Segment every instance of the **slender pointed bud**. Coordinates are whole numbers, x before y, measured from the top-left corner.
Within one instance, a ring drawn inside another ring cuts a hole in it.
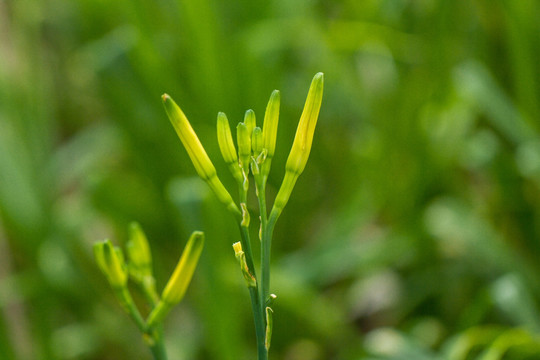
[[[238,151],[240,160],[240,164],[244,170],[247,176],[249,169],[249,163],[251,156],[251,133],[249,133],[248,129],[245,123],[239,123],[237,126],[237,138],[238,146],[239,150]]]
[[[265,347],[267,351],[268,351],[270,347],[272,334],[273,326],[273,311],[270,307],[266,307],[266,312],[265,310],[266,316],[266,321],[265,342]]]
[[[218,141],[222,155],[226,163],[237,162],[237,155],[235,147],[230,129],[229,122],[225,113],[219,111],[217,119],[217,127]]]
[[[251,144],[252,145],[252,149],[254,156],[258,156],[262,151],[263,147],[263,138],[262,129],[258,127],[253,128]]]
[[[277,132],[279,116],[280,98],[280,93],[278,90],[274,90],[271,95],[269,101],[267,105],[264,119],[263,130],[263,147],[267,149],[268,153],[268,158],[272,158],[274,154],[275,150],[275,146],[277,137]]]
[[[249,134],[252,134],[253,131],[256,126],[256,117],[254,111],[251,109],[250,109],[246,111],[244,118],[244,122],[246,125]]]
[[[221,152],[223,157],[236,181],[242,183],[243,181],[243,176],[240,168],[238,163],[238,159],[236,150],[232,136],[229,123],[227,118],[224,113],[220,112],[217,119],[217,129],[218,141]]]
[[[192,234],[182,254],[179,261],[162,294],[162,298],[148,316],[147,327],[151,329],[162,321],[172,308],[175,305],[181,301],[190,282],[197,264],[204,245],[204,233],[195,230]]]
[[[297,130],[291,151],[287,160],[285,177],[275,200],[271,215],[278,216],[288,201],[298,177],[303,171],[306,165],[310,152],[315,128],[322,100],[324,78],[323,73],[317,73],[313,79],[310,88]]]
[[[192,161],[199,176],[205,180],[215,176],[216,171],[204,148],[201,143],[187,118],[181,109],[168,94],[164,94],[162,98],[167,114],[180,139],[188,153],[189,156]]]
[[[165,288],[162,295],[162,301],[172,305],[176,304],[181,301],[191,280],[203,248],[204,244],[204,233],[196,231],[191,236],[172,275]]]
[[[240,242],[237,242],[233,244],[233,248],[235,252],[235,256],[239,263],[241,268],[242,273],[248,287],[255,287],[256,285],[256,281],[255,277],[251,274],[247,265],[245,254],[243,250]]]
[[[180,108],[172,99],[168,94],[164,94],[162,98],[168,117],[176,131],[188,154],[199,176],[206,181],[221,202],[227,206],[227,208],[237,216],[240,216],[240,212],[234,201],[217,176],[216,170],[212,163],[188,120]]]
[[[127,274],[123,254],[119,248],[115,248],[109,240],[104,240],[106,241],[94,245],[94,253],[98,266],[107,278],[112,288],[122,288],[126,286],[127,280]]]
[[[322,101],[324,78],[323,73],[317,73],[313,79],[310,88],[297,130],[291,151],[286,164],[286,171],[290,171],[299,174],[303,172],[309,156],[315,129]]]
[[[128,256],[130,261],[129,266],[130,273],[137,281],[142,282],[145,277],[152,277],[152,258],[150,249],[147,238],[139,224],[135,222],[130,224],[129,233],[129,240],[126,246]]]

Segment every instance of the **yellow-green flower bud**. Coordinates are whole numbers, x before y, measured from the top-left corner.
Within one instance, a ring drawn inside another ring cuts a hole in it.
[[[245,123],[248,130],[248,133],[251,134],[253,130],[256,126],[256,118],[255,114],[253,110],[250,109],[246,111],[244,118],[244,123]]]
[[[298,177],[303,171],[306,165],[310,152],[315,128],[322,100],[323,90],[323,82],[324,78],[323,73],[317,73],[313,79],[310,88],[297,130],[291,151],[286,164],[286,171],[284,179],[276,198],[272,211],[271,216],[279,216],[282,210],[287,203]]]
[[[204,245],[204,233],[196,231],[191,236],[172,275],[165,288],[162,295],[162,300],[170,304],[175,304],[181,301],[190,282],[199,259]]]
[[[137,281],[141,282],[146,277],[152,277],[152,258],[150,249],[147,238],[139,224],[135,222],[130,224],[129,233],[129,240],[126,246],[128,256],[130,261],[129,265],[130,273]]]
[[[162,97],[167,114],[181,141],[186,149],[191,160],[199,176],[206,181],[221,202],[227,206],[227,208],[237,216],[240,216],[240,212],[234,201],[217,176],[215,168],[209,158],[192,127],[188,120],[180,108],[172,99],[169,95],[165,94]]]
[[[234,162],[237,162],[237,156],[228,120],[226,114],[219,111],[217,119],[217,129],[218,141],[222,155],[224,159],[227,164]]]
[[[261,172],[264,180],[267,178],[270,171],[271,163],[275,150],[279,117],[280,97],[280,92],[277,90],[273,90],[266,108],[263,127],[263,148],[266,149],[266,157],[262,163]]]
[[[262,151],[263,147],[263,138],[262,129],[258,127],[253,128],[251,144],[252,142],[252,149],[254,156],[258,156]]]
[[[247,176],[249,170],[249,166],[251,155],[251,133],[249,133],[248,129],[245,123],[239,123],[237,126],[237,138],[238,146],[239,150],[238,151],[240,160],[240,164],[244,170]]]
[[[192,234],[185,248],[175,269],[163,291],[161,300],[148,316],[147,324],[148,328],[151,328],[163,320],[173,306],[180,302],[184,296],[188,286],[191,281],[193,274],[204,246],[204,233],[195,230]]]
[[[194,165],[197,172],[202,179],[206,180],[211,178],[216,175],[216,170],[187,118],[181,109],[168,94],[164,94],[162,98],[167,114],[170,120]]]
[[[112,243],[108,240],[94,245],[94,253],[98,266],[107,278],[112,288],[122,288],[126,286],[127,280],[127,272],[125,266],[124,258],[121,249],[113,247]]]
[[[237,182],[243,183],[243,177],[238,163],[238,159],[228,120],[224,113],[220,112],[217,118],[217,133],[220,150],[224,159],[228,166],[233,176]]]
[[[313,79],[310,88],[297,130],[291,151],[286,164],[286,171],[290,171],[299,174],[303,171],[307,162],[310,152],[315,129],[322,101],[324,77],[322,73],[317,73]]]
[[[277,131],[279,118],[280,98],[280,93],[278,90],[274,90],[271,95],[269,101],[267,105],[265,114],[264,118],[263,131],[263,147],[267,149],[268,154],[268,158],[272,158],[274,154],[275,150],[275,146],[277,137]]]

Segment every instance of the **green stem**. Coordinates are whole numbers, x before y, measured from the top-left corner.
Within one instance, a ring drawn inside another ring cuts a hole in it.
[[[263,311],[265,311],[266,303],[269,300],[270,294],[269,290],[270,286],[270,271],[271,249],[273,234],[276,222],[279,215],[272,210],[266,223],[266,227],[263,231],[262,236],[262,274],[263,288],[264,302],[265,300]]]
[[[242,226],[242,222],[239,222],[241,237],[241,245],[246,257],[246,263],[250,272],[255,278],[257,282],[255,287],[248,287],[250,295],[252,309],[254,320],[258,355],[258,360],[268,360],[268,353],[265,344],[265,318],[262,304],[260,303],[259,286],[253,260],[249,230],[248,226]],[[240,202],[245,204],[247,201],[247,189],[240,185]]]
[[[250,295],[252,310],[254,318],[258,356],[258,360],[267,360],[267,351],[265,345],[265,321],[261,305],[259,299],[259,288],[258,284],[254,287],[248,287]],[[249,244],[250,241],[248,229],[246,227],[240,226],[242,247],[244,248],[245,244]],[[248,256],[248,252],[244,251],[246,255],[246,262],[251,273],[257,279],[253,264],[253,260],[251,255]]]
[[[253,276],[257,279],[256,273],[254,265],[249,232],[249,224],[242,225],[242,219],[240,219],[239,224],[241,235],[241,242],[242,248],[246,256],[246,262],[249,270]],[[247,187],[240,186],[239,190],[240,194],[240,203],[247,204]]]
[[[154,329],[148,329],[146,323],[137,308],[129,291],[126,287],[115,289],[115,290],[121,304],[140,329],[147,344],[148,345],[155,360],[167,360],[166,352],[163,339],[163,329],[161,325],[156,326]],[[155,307],[159,298],[156,292],[152,282],[145,282],[141,284],[142,289],[152,306]]]
[[[262,314],[264,323],[265,335],[266,338],[266,329],[268,325],[268,322],[266,318],[266,310],[267,302],[270,296],[270,270],[271,248],[272,238],[274,226],[277,219],[271,216],[268,220],[266,201],[266,177],[262,176],[256,176],[255,178],[257,190],[257,194],[259,205],[261,225],[261,269],[260,300],[260,310]],[[268,356],[268,350],[265,345],[266,357]]]
[[[261,177],[256,177],[256,183],[260,215],[261,227],[261,287],[260,295],[261,311],[265,313],[266,302],[269,296],[270,280],[270,266],[271,244],[271,234],[268,233],[268,223],[265,193],[266,181]]]
[[[155,281],[153,277],[151,276],[145,276],[142,280],[140,286],[148,302],[150,303],[151,307],[155,307],[158,303],[160,298],[156,290],[155,285]]]
[[[167,356],[165,347],[164,342],[164,338],[163,325],[160,323],[153,327],[149,327],[143,335],[146,341],[155,360],[167,360]],[[154,310],[161,302],[159,301],[159,297],[156,292],[155,294],[155,290],[152,286],[151,288],[145,288],[145,292],[149,298]],[[149,324],[148,320],[146,324]]]
[[[134,321],[139,329],[143,332],[147,331],[146,330],[146,324],[135,304],[131,295],[126,287],[122,287],[116,288],[114,290],[119,301],[122,306],[128,314]]]
[[[167,355],[165,349],[162,333],[162,329],[161,328],[158,330],[156,330],[156,334],[152,335],[148,335],[152,337],[152,345],[149,345],[152,354],[154,358],[154,360],[167,360]]]

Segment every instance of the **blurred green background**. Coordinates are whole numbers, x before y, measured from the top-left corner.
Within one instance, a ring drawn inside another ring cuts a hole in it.
[[[319,71],[325,72],[325,95],[310,159],[275,230],[271,290],[277,294],[271,359],[298,360],[540,359],[540,21],[540,3],[534,0],[278,0],[274,1],[160,0],[0,0],[0,359],[151,359],[136,328],[122,311],[92,258],[91,245],[105,237],[123,245],[130,220],[140,221],[152,243],[159,289],[164,285],[193,229],[206,231],[208,241],[186,298],[166,321],[166,342],[171,359],[254,360],[255,342],[249,298],[231,246],[239,238],[234,222],[198,177],[161,107],[160,95],[166,91],[182,106],[215,164],[224,183],[236,196],[234,182],[220,156],[214,129],[217,111],[225,111],[233,125],[252,107],[260,122],[271,90],[281,89],[282,102],[277,149],[268,188],[272,200],[284,174],[284,166],[312,76]]]

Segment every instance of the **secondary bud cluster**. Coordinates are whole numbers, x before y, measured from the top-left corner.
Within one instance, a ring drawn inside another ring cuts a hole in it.
[[[93,248],[96,261],[99,268],[103,273],[113,289],[118,300],[124,309],[132,318],[143,332],[148,336],[152,336],[154,327],[161,322],[170,309],[182,299],[191,280],[203,248],[204,242],[204,233],[196,231],[192,234],[185,248],[175,269],[162,293],[161,300],[155,289],[155,281],[152,269],[152,258],[148,241],[139,224],[131,223],[129,234],[129,240],[126,247],[130,260],[126,263],[121,249],[112,245],[111,241],[107,240],[95,244]],[[148,301],[153,308],[146,322],[142,317],[130,294],[127,284],[129,276],[140,287]]]

